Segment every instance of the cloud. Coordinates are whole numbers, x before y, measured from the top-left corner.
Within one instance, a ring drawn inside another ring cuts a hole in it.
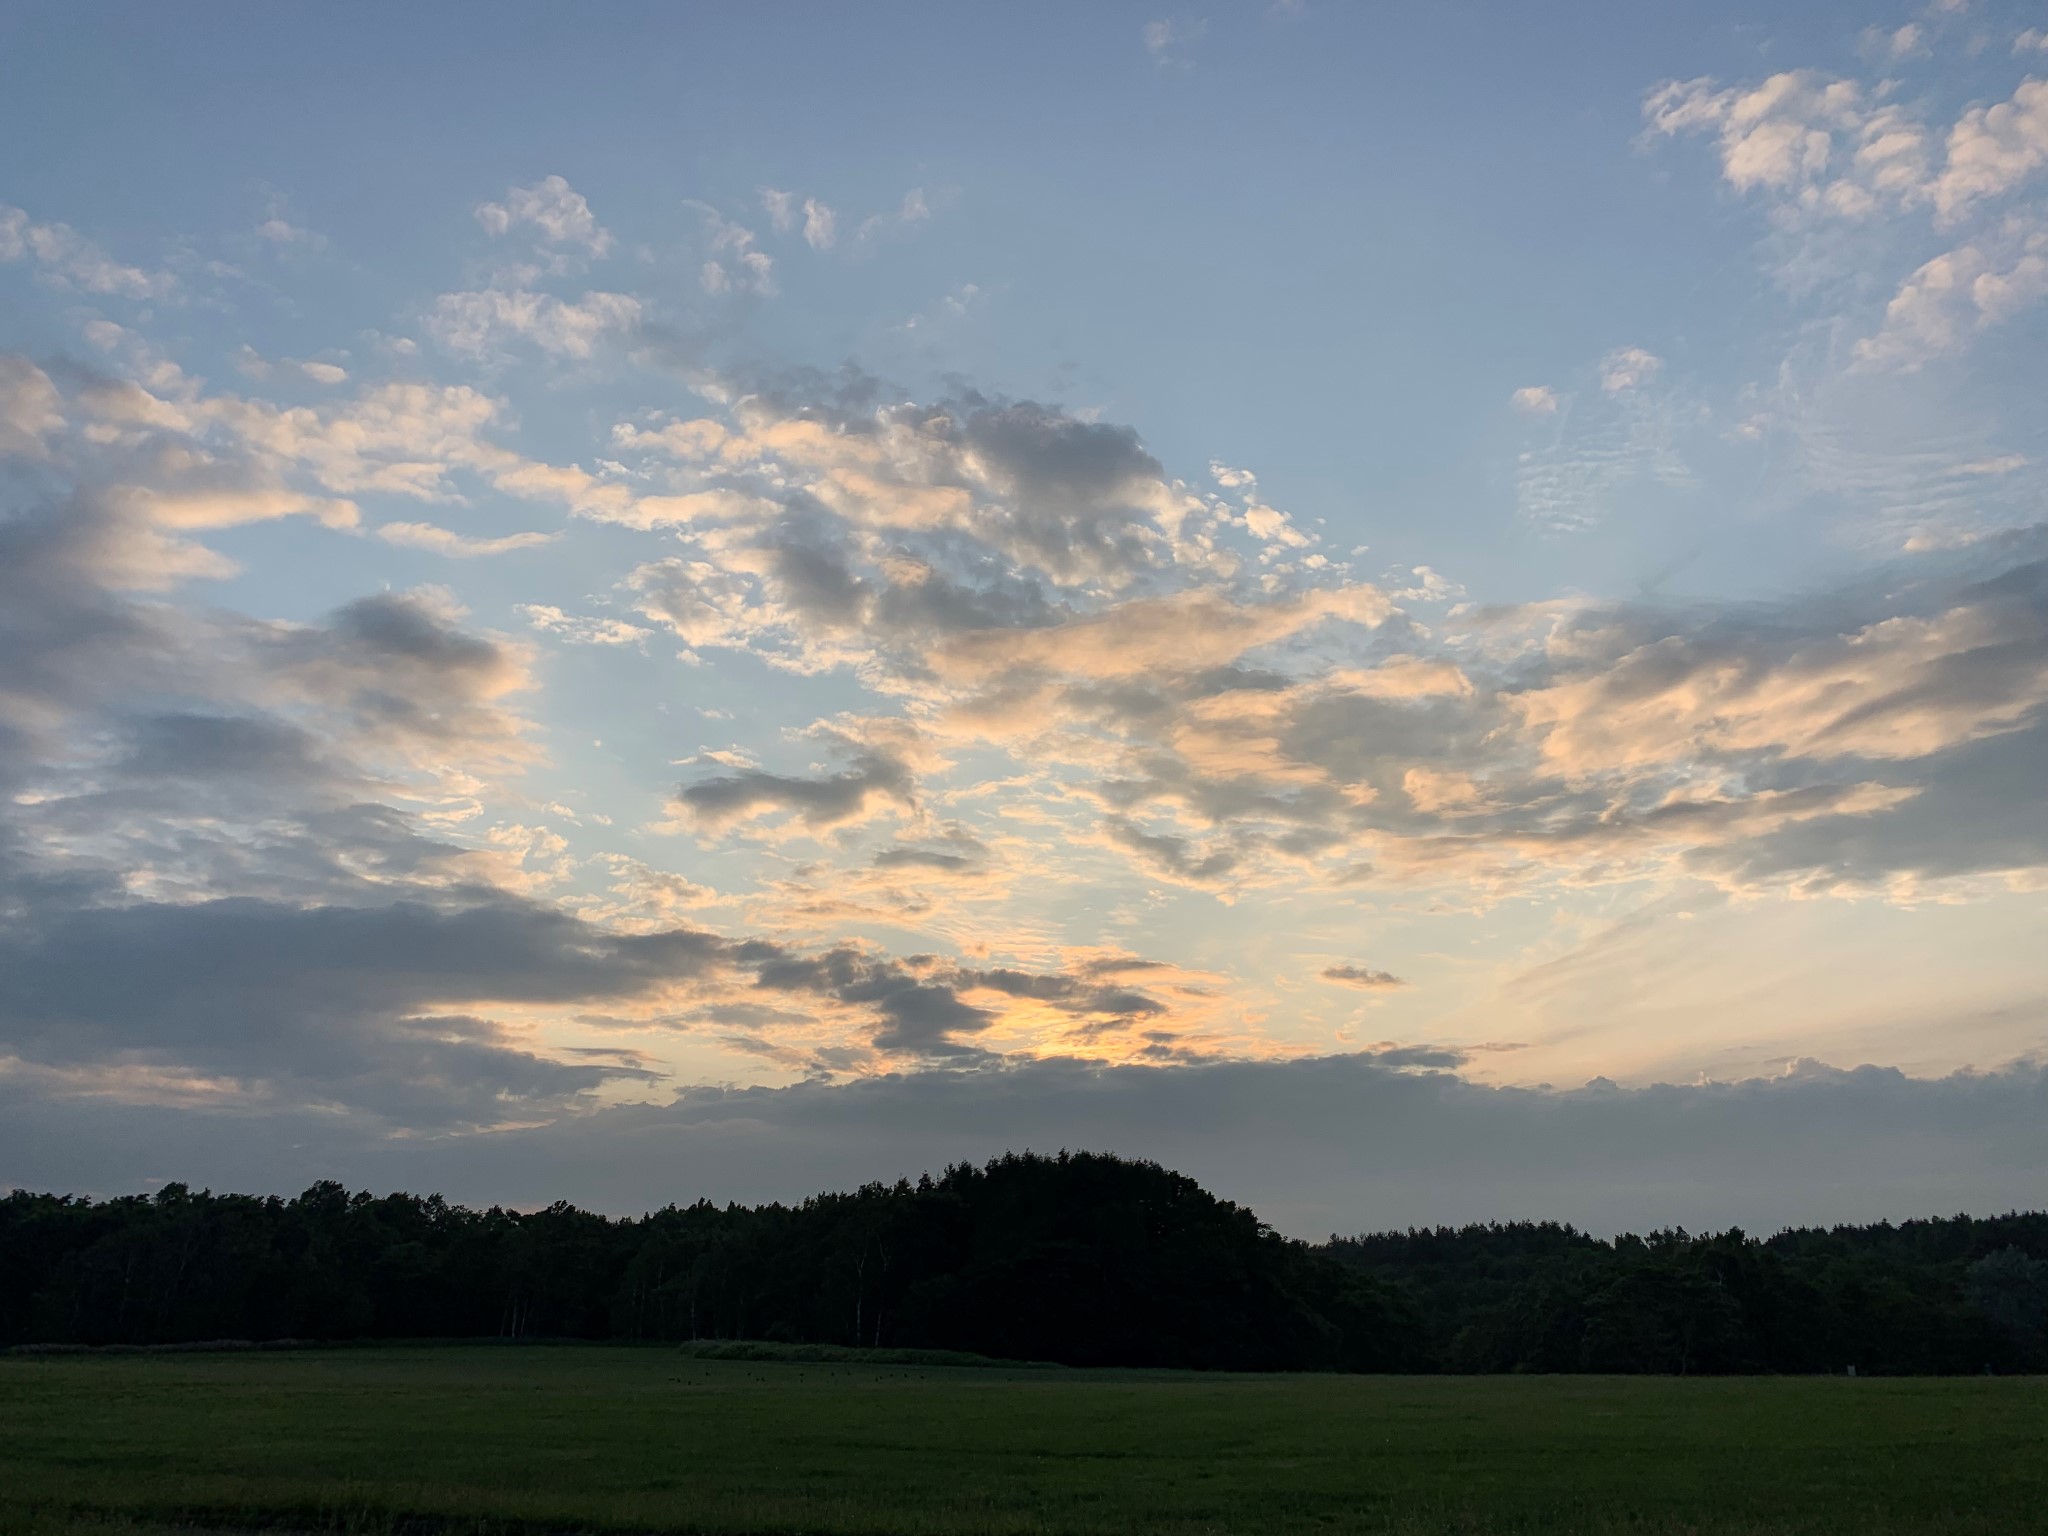
[[[1520,393],[1510,401],[1523,413],[1552,424],[1550,437],[1521,450],[1516,465],[1517,509],[1527,521],[1556,534],[1580,533],[1601,524],[1623,506],[1643,507],[1653,494],[1674,495],[1689,492],[1696,482],[1685,451],[1694,432],[1694,417],[1676,393],[1660,383],[1663,361],[1643,349],[1630,346],[1607,353],[1592,370],[1600,391],[1562,394],[1545,386],[1526,401]]]
[[[1805,1063],[1779,1077],[1630,1089],[1602,1083],[1566,1091],[1476,1088],[1445,1072],[1397,1068],[1365,1053],[1282,1063],[1226,1062],[1194,1067],[1100,1066],[1059,1059],[989,1071],[934,1070],[780,1089],[690,1089],[670,1104],[631,1105],[478,1138],[375,1141],[350,1124],[260,1113],[183,1112],[15,1092],[0,1120],[0,1156],[16,1181],[34,1187],[123,1191],[172,1174],[223,1188],[292,1191],[321,1176],[373,1187],[434,1189],[473,1204],[559,1198],[624,1214],[697,1198],[788,1201],[864,1178],[909,1175],[1013,1148],[1089,1147],[1160,1159],[1295,1236],[1543,1216],[1596,1232],[1776,1227],[2025,1208],[2048,1170],[2048,1086],[2037,1063],[1923,1081],[1871,1066],[1843,1072]]]
[[[267,696],[278,703],[320,709],[356,748],[383,752],[411,765],[447,772],[464,767],[500,774],[517,771],[533,758],[526,718],[508,709],[509,700],[532,687],[529,653],[518,643],[468,630],[461,606],[444,589],[422,588],[409,592],[381,593],[346,603],[321,625],[268,624],[251,635],[249,656]]]
[[[124,298],[135,301],[168,300],[178,293],[178,284],[172,275],[118,263],[63,223],[38,223],[20,208],[0,202],[0,262],[30,259],[51,282],[93,295]]]
[[[1101,826],[1106,842],[1129,853],[1144,867],[1157,874],[1196,888],[1225,889],[1240,860],[1239,853],[1229,847],[1201,846],[1195,840],[1175,833],[1147,831],[1124,816],[1112,815],[1105,818]]]
[[[1155,876],[1242,893],[1265,884],[1438,885],[1473,893],[1691,871],[1742,885],[1902,889],[1898,881],[2035,867],[2040,841],[2024,831],[2036,796],[1995,778],[1974,815],[2006,829],[1939,854],[1921,832],[1958,813],[1946,776],[1999,740],[2007,762],[2025,761],[2044,711],[2043,611],[2031,545],[1979,550],[1970,577],[1895,571],[1881,593],[1814,594],[1786,607],[1731,611],[1583,608],[1528,651],[1510,646],[1492,663],[1389,656],[1377,667],[1215,678],[1134,668],[1114,691],[1079,685],[1024,692],[1013,710],[963,705],[946,729],[1022,742],[1095,771],[1105,836]]]
[[[1928,51],[1923,30],[1917,23],[1905,23],[1882,38],[1883,50],[1890,59],[1897,60],[1926,56]]]
[[[1797,70],[1779,73],[1754,86],[1717,89],[1710,79],[1668,82],[1646,95],[1642,109],[1648,131],[1665,136],[1706,131],[1717,135],[1723,178],[1738,191],[1770,195],[1789,217],[1865,218],[1887,206],[1898,208],[1925,197],[1931,152],[1928,131],[1901,108],[1854,81]]]
[[[2048,225],[2035,226],[2015,219],[1977,243],[1963,245],[1929,260],[1908,277],[1888,303],[1879,330],[1855,344],[1855,361],[1863,367],[1912,369],[1950,351],[2048,295]]]
[[[1543,734],[1545,758],[1572,773],[1609,772],[1712,752],[1766,752],[1785,757],[1903,759],[1925,757],[2018,726],[2048,702],[2048,618],[2035,600],[2001,601],[1968,602],[1931,617],[1893,617],[1837,635],[1812,635],[1777,647],[1767,663],[1735,636],[1670,636],[1632,652],[1593,676],[1523,693],[1516,701],[1523,720]]]
[[[413,522],[398,522],[381,525],[377,530],[378,536],[387,542],[462,559],[482,557],[546,545],[556,540],[560,534],[525,532],[490,538],[467,537],[433,524]]]
[[[1656,377],[1662,368],[1662,360],[1639,347],[1625,347],[1609,353],[1602,361],[1600,367],[1601,388],[1611,395],[1635,389]]]
[[[643,645],[651,631],[623,620],[573,616],[552,605],[520,604],[518,610],[535,630],[552,635],[570,644],[604,646]]]
[[[2048,160],[2048,81],[2029,79],[2020,84],[2009,101],[1968,109],[1948,132],[1944,167],[1926,191],[1941,218],[1951,223],[1976,202],[2005,195],[2033,176]]]
[[[310,249],[321,249],[327,245],[326,238],[314,231],[295,224],[280,214],[273,213],[257,225],[256,232],[259,238],[279,247],[302,247]]]
[[[529,342],[551,356],[587,360],[606,339],[632,333],[644,314],[640,301],[626,294],[592,291],[571,302],[533,291],[487,290],[442,294],[426,317],[427,328],[451,351],[483,356],[504,339],[515,338]]]
[[[157,392],[130,381],[96,376],[81,382],[75,401],[107,464],[147,458],[145,479],[125,491],[148,502],[161,523],[200,529],[289,515],[312,515],[333,526],[354,526],[359,512],[349,497],[366,492],[429,502],[460,501],[466,479],[521,499],[562,505],[580,517],[648,528],[694,512],[673,498],[643,497],[626,484],[584,470],[525,458],[485,434],[512,425],[502,401],[474,387],[391,381],[365,388],[353,397],[293,407],[223,394],[210,395],[172,367],[158,370]],[[323,498],[289,483],[300,477],[338,495]]]
[[[546,244],[574,248],[592,257],[605,257],[612,245],[612,236],[598,223],[586,200],[560,175],[549,175],[531,187],[511,187],[504,201],[480,203],[474,212],[478,222],[489,234],[502,236],[517,228],[533,229]]]
[[[759,984],[766,989],[828,993],[841,1001],[873,1007],[882,1022],[874,1041],[879,1049],[921,1056],[972,1056],[980,1054],[957,1037],[980,1033],[996,1022],[995,1012],[965,1003],[952,985],[925,980],[891,960],[875,960],[845,947],[813,959],[771,961],[761,967]]]
[[[1561,406],[1556,393],[1550,386],[1528,386],[1515,390],[1509,399],[1511,407],[1521,413],[1532,415],[1555,415]]]
[[[1952,370],[1967,351],[2036,309],[2048,291],[2038,248],[2048,217],[2039,192],[2048,139],[2048,84],[2028,78],[2008,98],[1942,110],[1947,94],[1901,88],[1892,55],[1958,42],[1973,58],[1990,38],[1945,36],[1946,19],[1929,10],[1905,29],[1867,31],[1868,79],[1797,69],[1732,86],[1710,79],[1665,82],[1644,98],[1645,139],[1704,136],[1716,145],[1718,174],[1760,213],[1758,256],[1797,318],[1794,336],[1772,376],[1746,386],[1735,401],[1685,401],[1695,423],[1728,410],[1733,425],[1700,440],[1687,459],[1723,458],[1729,444],[1757,444],[1759,475],[1748,497],[1775,510],[1835,508],[1842,534],[1873,547],[1969,538],[2034,517],[2017,485],[1994,494],[1968,478],[1965,465],[1998,456],[2024,424],[1992,403],[1969,403]],[[1549,476],[1530,499],[1545,506],[1564,502]]]
[[[1355,964],[1346,963],[1327,966],[1319,974],[1322,979],[1370,991],[1397,989],[1409,985],[1404,980],[1386,971]]]
[[[1258,647],[1284,640],[1331,619],[1367,626],[1379,624],[1391,609],[1375,587],[1358,585],[1310,591],[1294,598],[1239,605],[1208,591],[1195,591],[1167,598],[1132,600],[1096,614],[1036,628],[971,629],[942,641],[931,658],[940,675],[973,682],[1022,669],[1095,679],[1130,677],[1169,671],[1200,671],[1224,665]]]
[[[787,509],[814,526],[823,512],[850,530],[884,530],[921,539],[966,534],[1005,558],[1066,584],[1106,581],[1120,586],[1161,560],[1168,540],[1199,503],[1170,481],[1131,429],[1080,420],[1051,406],[968,395],[932,404],[792,399],[763,390],[735,403],[734,424],[706,421],[618,429],[620,446],[650,449],[683,462],[677,485],[693,496],[710,484],[747,495],[756,514]]]
[[[1205,19],[1181,20],[1163,18],[1150,21],[1141,29],[1141,39],[1148,55],[1162,68],[1188,69],[1193,67],[1188,54],[1206,36],[1207,24]]]
[[[2007,101],[1966,109],[1943,136],[1891,99],[1887,88],[1795,70],[1773,76],[1756,87],[1715,89],[1712,81],[1669,82],[1646,96],[1643,109],[1649,132],[1665,135],[1712,131],[1719,135],[1723,176],[1737,190],[1765,195],[1782,227],[1835,219],[1853,223],[1929,209],[1938,227],[1954,227],[1984,204],[2012,194],[2048,163],[2048,82],[2025,79]],[[1917,47],[1920,32],[1910,25],[1891,36]]]
[[[711,256],[700,267],[700,287],[709,294],[740,293],[769,298],[779,292],[773,274],[773,258],[757,248],[754,231],[729,219],[707,204],[691,203],[705,222]]]
[[[969,855],[941,850],[930,850],[912,847],[893,847],[877,851],[873,860],[875,867],[883,869],[918,869],[949,873],[974,867],[975,860]]]
[[[256,237],[270,245],[281,254],[288,251],[319,252],[327,250],[331,244],[326,236],[297,222],[292,215],[288,199],[279,191],[271,188],[265,198],[265,215],[255,228]]]
[[[988,1066],[1001,1059],[974,1041],[1003,1025],[1007,1007],[1019,1006],[1064,1017],[1075,1040],[1100,1041],[1107,1032],[1166,1014],[1165,1006],[1142,990],[1094,975],[965,965],[928,956],[897,958],[841,944],[812,955],[779,955],[758,962],[755,986],[763,991],[806,994],[859,1008],[872,1018],[871,1049],[882,1057]]]
[[[450,474],[508,472],[522,464],[518,456],[486,443],[480,434],[500,416],[500,404],[474,388],[406,383],[375,385],[352,399],[293,408],[224,394],[208,395],[173,370],[158,393],[125,380],[94,380],[80,387],[79,404],[101,427],[140,447],[169,436],[181,438],[204,458],[208,439],[224,440],[250,464],[279,475],[304,471],[328,490],[343,495],[374,492],[431,500],[447,497]]]
[[[38,459],[47,455],[47,439],[64,424],[58,392],[47,374],[19,354],[0,353],[0,459],[11,457]]]
[[[1912,369],[2034,305],[2048,289],[2042,270],[2040,209],[2011,199],[2048,163],[2048,82],[2026,79],[2006,101],[1969,108],[1942,134],[1877,86],[1795,70],[1753,87],[1718,89],[1708,80],[1668,83],[1645,98],[1644,117],[1652,134],[1718,133],[1723,177],[1737,189],[1763,197],[1779,234],[1780,281],[1799,289],[1825,282],[1847,290],[1871,260],[1889,261],[1900,243],[1865,234],[1856,242],[1838,231],[1877,228],[1923,214],[1945,232],[1976,221],[1966,237],[1926,258],[1899,283],[1875,330],[1853,349],[1854,366]]]
[[[858,248],[866,248],[888,233],[904,231],[928,221],[932,212],[932,203],[923,187],[914,187],[905,193],[895,212],[871,214],[857,226],[853,243]]]
[[[337,1103],[388,1123],[444,1127],[492,1123],[517,1108],[560,1107],[619,1074],[616,1068],[558,1063],[523,1047],[505,1027],[447,1008],[448,1001],[560,1003],[631,997],[714,964],[723,946],[706,934],[612,936],[544,908],[500,898],[452,910],[414,903],[306,908],[247,899],[50,911],[9,933],[0,996],[0,1038],[17,1059],[62,1075],[96,1063],[140,1073],[198,1074],[247,1103],[287,1107]]]
[[[909,762],[884,746],[842,742],[853,760],[846,769],[815,777],[783,775],[748,767],[683,786],[676,794],[676,807],[700,832],[715,833],[747,821],[784,814],[814,833],[861,822],[888,808],[906,814],[916,810],[916,777]]]
[[[796,193],[783,193],[772,186],[765,186],[759,189],[763,212],[768,216],[768,226],[782,237],[797,226],[799,212],[803,217],[803,239],[811,250],[830,250],[838,240],[839,216],[813,196],[798,202]],[[753,234],[714,216],[713,247],[725,240],[727,250],[748,251],[754,242]]]
[[[1991,476],[2007,474],[2028,467],[2033,461],[2023,454],[2003,454],[1995,457],[1958,466],[1958,473],[1974,476]]]
[[[803,233],[805,241],[815,250],[829,250],[836,241],[836,219],[832,209],[815,199],[806,198],[803,205]]]

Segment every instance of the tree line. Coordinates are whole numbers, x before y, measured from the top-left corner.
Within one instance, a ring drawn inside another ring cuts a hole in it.
[[[1153,1163],[1089,1153],[1023,1154],[783,1206],[698,1203],[617,1220],[559,1203],[538,1211],[471,1210],[434,1196],[374,1195],[324,1181],[293,1199],[195,1192],[182,1185],[106,1201],[17,1191],[0,1199],[0,1344],[150,1345],[221,1339],[557,1338],[658,1341],[747,1339],[874,1348],[944,1349],[1070,1364],[1254,1370],[1976,1373],[2048,1370],[2048,1214],[1786,1231],[1766,1239],[1666,1231],[1602,1240],[1557,1223],[1516,1223],[1369,1234],[1312,1245],[1279,1236],[1248,1211]]]

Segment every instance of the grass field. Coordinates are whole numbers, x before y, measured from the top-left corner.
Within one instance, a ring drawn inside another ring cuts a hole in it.
[[[1234,1377],[1165,1373],[879,1367],[700,1360],[655,1347],[418,1347],[294,1353],[0,1358],[0,1531],[129,1533],[163,1526],[428,1532],[591,1529],[849,1533],[1499,1531],[2004,1533],[2048,1529],[2048,1381],[2018,1380]]]

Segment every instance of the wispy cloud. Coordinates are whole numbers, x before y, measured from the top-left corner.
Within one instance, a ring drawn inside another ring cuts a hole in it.
[[[476,558],[538,547],[555,541],[560,535],[540,532],[527,532],[483,538],[460,535],[437,525],[418,522],[393,522],[378,527],[378,536],[387,542],[456,558]]]
[[[591,257],[607,256],[613,243],[611,234],[598,222],[584,197],[559,175],[548,175],[531,187],[511,187],[503,201],[480,203],[475,210],[476,221],[490,234],[503,236],[517,229],[530,230],[545,244],[578,250]]]
[[[769,298],[778,291],[773,272],[773,257],[757,248],[755,231],[727,218],[706,204],[694,204],[705,223],[710,256],[699,268],[700,284],[704,292],[715,295],[740,293]]]
[[[1159,18],[1147,22],[1141,30],[1141,38],[1145,51],[1160,68],[1188,70],[1193,67],[1192,50],[1203,41],[1207,31],[1207,20],[1198,18],[1194,19]]]
[[[172,299],[180,286],[171,274],[120,263],[65,224],[38,222],[22,209],[0,202],[0,262],[31,260],[52,282],[90,294],[139,301]]]
[[[1355,964],[1346,963],[1327,966],[1318,974],[1324,980],[1369,991],[1382,991],[1404,987],[1408,983],[1387,971]]]

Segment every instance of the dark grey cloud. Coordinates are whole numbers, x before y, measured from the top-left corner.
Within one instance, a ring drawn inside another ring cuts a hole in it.
[[[266,628],[252,634],[252,662],[283,698],[330,712],[360,748],[518,756],[522,722],[502,710],[501,700],[525,684],[520,658],[502,642],[469,630],[448,601],[431,591],[377,594],[344,605],[322,625]]]
[[[777,1026],[802,1024],[808,1021],[808,1014],[749,1001],[734,1001],[711,1004],[690,1010],[687,1016],[689,1020],[754,1029],[771,1028]]]
[[[1417,1068],[1453,1070],[1470,1062],[1472,1052],[1454,1047],[1387,1044],[1370,1047],[1363,1054],[1378,1066],[1389,1068]]]
[[[929,420],[932,435],[964,445],[993,473],[1006,500],[984,519],[984,536],[1000,546],[1006,545],[1057,577],[1071,579],[1099,572],[1136,570],[1153,562],[1156,539],[1151,523],[1158,506],[1150,493],[1164,481],[1164,471],[1128,426],[1080,421],[1065,412],[1030,401],[1000,401],[969,394]]]
[[[872,587],[854,573],[843,550],[824,543],[802,543],[782,535],[768,544],[773,556],[772,583],[784,605],[827,634],[856,628],[864,617]]]
[[[857,750],[852,765],[838,773],[817,777],[788,776],[750,767],[680,787],[675,802],[702,829],[715,831],[759,812],[786,812],[810,827],[825,828],[862,819],[877,802],[888,802],[910,811],[916,804],[916,778],[905,763],[883,751]]]
[[[1403,979],[1386,971],[1361,965],[1345,963],[1329,965],[1319,973],[1323,979],[1368,990],[1396,989],[1408,985]]]
[[[867,376],[798,379],[790,375],[776,394],[757,397],[770,417],[821,422],[853,438],[889,436],[905,443],[922,470],[919,483],[960,488],[976,499],[966,527],[979,543],[1063,583],[1136,573],[1157,563],[1158,541],[1154,518],[1165,472],[1129,426],[1082,420],[1057,406],[992,396],[967,388],[930,404],[882,404],[883,390]]]
[[[1097,980],[1084,970],[1082,974],[1045,974],[1021,971],[1013,968],[964,968],[956,972],[959,982],[1049,1004],[1065,1012],[1125,1020],[1166,1012],[1166,1004],[1137,988]]]
[[[667,625],[691,646],[745,647],[802,659],[819,647],[841,659],[834,646],[852,645],[907,676],[927,676],[926,653],[945,637],[982,630],[1039,628],[1055,623],[1070,611],[1049,599],[1039,579],[1009,566],[977,537],[951,529],[899,535],[879,561],[872,544],[858,552],[839,519],[800,493],[787,493],[785,514],[753,538],[761,568],[755,578],[719,568],[720,561],[667,558],[640,565],[622,583],[640,614]]]
[[[1881,816],[1824,816],[1724,849],[1701,849],[1688,862],[1698,872],[1747,884],[1809,884],[1821,889],[1838,882],[1875,887],[1901,878],[1928,882],[2048,867],[2048,723],[1956,747],[1910,772],[1885,776],[1915,790],[1912,798]]]
[[[989,571],[985,550],[955,536],[939,536],[923,542],[923,566],[913,575],[874,584],[867,620],[874,632],[895,642],[928,642],[930,638],[988,628],[1038,628],[1057,622],[1063,611],[1047,597],[1042,586],[1027,575],[1009,571]],[[955,573],[962,569],[975,572],[974,580]]]
[[[267,784],[323,779],[329,774],[313,734],[280,718],[177,712],[142,716],[130,723],[127,755],[113,770],[123,777],[134,779],[195,779],[209,782],[254,780]]]
[[[186,625],[177,614],[118,590],[150,552],[135,516],[96,497],[80,493],[37,498],[15,506],[0,505],[0,703],[36,706],[39,718],[147,692],[173,698],[188,691],[195,680],[180,667]]]
[[[873,857],[873,865],[879,869],[927,869],[944,872],[955,872],[974,867],[976,859],[964,854],[905,846],[896,846],[879,850]]]
[[[663,983],[704,975],[730,962],[732,947],[714,935],[686,930],[631,935],[611,934],[556,910],[502,895],[450,892],[443,905],[299,906],[250,898],[57,909],[48,899],[34,904],[0,936],[0,1051],[39,1069],[192,1073],[241,1084],[252,1100],[338,1105],[396,1124],[493,1124],[518,1103],[557,1105],[622,1072],[613,1066],[563,1064],[534,1052],[490,1020],[446,1011],[451,1004],[561,1004],[633,998]]]
[[[1175,834],[1148,832],[1124,817],[1111,815],[1103,821],[1103,830],[1112,843],[1136,855],[1143,863],[1160,872],[1197,884],[1212,884],[1226,877],[1239,863],[1239,853],[1230,847],[1201,850],[1192,839]],[[1127,803],[1142,803],[1143,797],[1133,795]]]
[[[1040,1002],[1086,1022],[1076,1035],[1168,1011],[1166,1003],[1117,978],[1119,971],[1034,972],[1004,967],[975,967],[929,955],[889,956],[842,945],[816,954],[781,952],[753,961],[758,986],[773,991],[810,994],[873,1011],[876,1021],[870,1044],[883,1057],[982,1062],[993,1058],[971,1041],[997,1021],[997,1012],[967,1001],[962,994],[979,990]],[[1146,962],[1120,963],[1119,970],[1142,971]]]
[[[926,1057],[980,1058],[988,1054],[958,1037],[982,1032],[997,1020],[994,1012],[965,1003],[953,981],[914,974],[906,962],[841,946],[815,956],[787,956],[767,960],[757,968],[757,985],[771,990],[813,993],[872,1010],[879,1021],[872,1040],[877,1049],[890,1053]]]

